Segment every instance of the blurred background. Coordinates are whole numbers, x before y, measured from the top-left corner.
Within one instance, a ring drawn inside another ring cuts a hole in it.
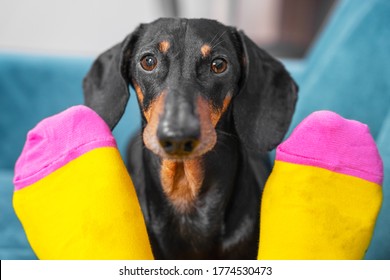
[[[235,26],[243,30],[257,43],[276,55],[286,57],[302,57],[315,37],[333,6],[336,0],[199,0],[144,0],[140,1],[120,0],[79,0],[75,1],[67,0],[0,0],[0,49],[30,51],[44,53],[79,54],[95,55],[108,48],[115,43],[120,41],[139,24],[149,22],[159,17],[184,17],[197,18],[202,17],[216,19],[225,24]]]

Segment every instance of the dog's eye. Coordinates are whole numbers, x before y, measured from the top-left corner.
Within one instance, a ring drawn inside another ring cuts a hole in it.
[[[146,55],[141,59],[140,63],[142,68],[147,71],[151,71],[155,69],[157,65],[157,58],[152,55]]]
[[[227,67],[227,61],[225,59],[221,58],[216,58],[218,59],[214,59],[211,64],[211,69],[214,73],[219,74],[220,74],[226,71]]]

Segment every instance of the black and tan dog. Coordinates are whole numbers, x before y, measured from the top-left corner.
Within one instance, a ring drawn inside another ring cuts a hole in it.
[[[297,86],[281,64],[257,46],[243,33],[212,20],[200,19],[161,19],[149,24],[143,24],[123,41],[98,57],[84,81],[86,104],[95,110],[113,129],[123,114],[129,95],[128,85],[134,87],[142,113],[142,133],[131,142],[128,153],[128,165],[144,215],[154,254],[157,259],[253,259],[257,256],[259,233],[259,218],[261,194],[270,169],[266,153],[280,143],[290,123],[297,97]]]

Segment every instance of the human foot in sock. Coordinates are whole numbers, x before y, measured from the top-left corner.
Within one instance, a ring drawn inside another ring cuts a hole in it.
[[[347,120],[332,112],[320,111],[309,116],[297,127],[290,137],[277,148],[275,166],[265,188],[262,200],[259,259],[362,259],[369,245],[382,199],[383,165],[375,144],[367,126],[356,121]]]
[[[50,118],[45,119],[29,132],[24,149],[16,164],[14,181],[15,187],[13,202],[15,211],[23,226],[29,241],[38,258],[43,259],[149,259],[153,258],[143,218],[133,185],[121,158],[110,130],[101,118],[89,108],[82,106],[76,106]]]

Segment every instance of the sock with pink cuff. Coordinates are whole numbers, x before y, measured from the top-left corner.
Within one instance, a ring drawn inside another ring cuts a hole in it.
[[[277,148],[275,165],[271,175],[267,182],[262,199],[259,259],[362,259],[370,243],[382,200],[383,165],[375,143],[367,126],[359,122],[345,119],[334,113],[327,111],[320,111],[312,114],[300,123],[289,138]]]
[[[143,217],[132,182],[124,165],[110,130],[103,120],[92,110],[84,106],[75,106],[57,115],[45,119],[29,132],[23,151],[16,164],[14,181],[15,189],[13,200],[14,209],[24,228],[28,239],[38,258],[43,259],[153,259],[148,237]]]

